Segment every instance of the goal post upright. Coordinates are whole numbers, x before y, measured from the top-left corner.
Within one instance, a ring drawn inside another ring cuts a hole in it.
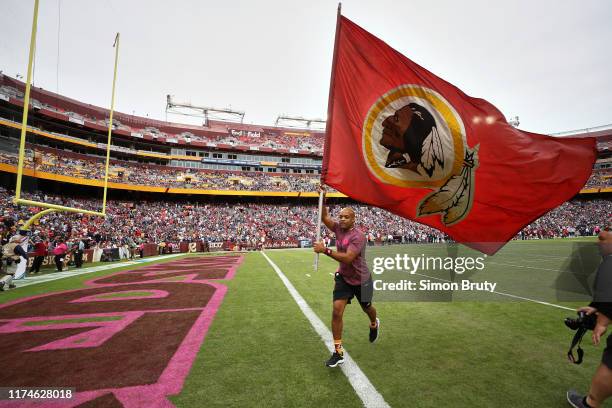
[[[33,19],[32,26],[30,44],[28,64],[26,80],[26,85],[24,95],[24,106],[22,118],[22,122],[20,142],[18,158],[18,164],[15,197],[15,203],[19,201],[21,194],[21,186],[22,182],[24,161],[28,114],[29,110],[30,92],[32,77],[32,72],[34,53],[36,45],[37,22],[39,5],[39,0],[35,0],[34,5]]]
[[[115,98],[115,89],[117,73],[118,60],[119,52],[120,34],[117,32],[115,39],[114,45],[115,51],[115,55],[113,79],[112,85],[111,102],[110,112],[109,117],[107,146],[105,167],[105,171],[103,195],[102,212],[104,217],[106,213],[106,204],[108,184],[108,178],[110,158],[110,151],[112,136],[113,118]]]
[[[106,217],[106,200],[107,196],[111,141],[112,140],[113,120],[115,97],[115,88],[117,72],[119,45],[119,33],[116,34],[114,45],[115,49],[115,57],[112,87],[110,114],[108,126],[108,135],[105,168],[102,211],[94,211],[24,199],[21,198],[23,171],[25,163],[25,149],[27,133],[27,126],[32,78],[32,72],[33,62],[36,46],[37,23],[39,6],[39,0],[34,0],[34,7],[27,74],[24,96],[24,103],[18,159],[17,178],[16,183],[14,203],[34,207],[40,207],[42,210],[27,220],[21,228],[25,230],[29,230],[32,224],[43,216],[56,211],[68,212]]]

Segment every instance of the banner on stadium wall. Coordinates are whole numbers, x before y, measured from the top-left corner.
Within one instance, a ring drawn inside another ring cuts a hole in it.
[[[306,239],[299,241],[299,247],[302,248],[311,248],[313,245],[312,240]]]
[[[70,122],[75,123],[80,125],[84,125],[84,120],[82,119],[77,118],[70,116],[68,116],[69,123]]]
[[[232,128],[228,129],[230,135],[236,137],[240,137],[245,136],[250,137],[257,138],[261,137],[261,132],[259,131],[249,131],[247,130],[231,129]]]
[[[158,255],[158,246],[155,244],[145,244],[142,249],[143,257]]]
[[[221,249],[228,251],[253,250],[261,249],[261,246],[259,242],[255,243],[249,242],[238,242],[224,241]],[[266,249],[296,248],[299,248],[299,243],[294,240],[268,240],[262,245]],[[211,246],[212,249],[212,243]]]
[[[83,253],[83,264],[95,262],[94,249],[86,249]],[[48,255],[43,258],[42,266],[55,265],[54,259],[54,255]],[[68,252],[64,257],[64,264],[69,264],[67,263],[74,259],[74,254]],[[34,261],[35,255],[29,252],[28,257],[28,268],[30,268]]]
[[[183,253],[210,252],[212,244],[203,243],[202,241],[197,241],[195,242],[181,242],[179,245],[179,252]],[[220,242],[218,248],[222,247]]]
[[[308,132],[284,132],[285,135],[292,136],[305,137],[309,137],[312,135]]]

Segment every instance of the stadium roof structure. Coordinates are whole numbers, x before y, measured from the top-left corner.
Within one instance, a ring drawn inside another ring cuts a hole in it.
[[[306,129],[311,129],[313,124],[323,127],[319,130],[324,130],[325,125],[326,121],[322,119],[309,119],[298,116],[279,115],[275,122],[275,126],[288,127],[292,127]]]
[[[607,124],[609,125],[605,125],[588,128],[566,131],[554,133],[549,134],[552,136],[563,137],[596,137],[600,141],[612,141],[612,124]]]

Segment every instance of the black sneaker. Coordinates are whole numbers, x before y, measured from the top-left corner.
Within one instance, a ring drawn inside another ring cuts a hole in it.
[[[16,286],[15,284],[9,284],[9,289],[13,289],[17,287]]]
[[[370,327],[369,336],[369,341],[372,343],[376,342],[379,336],[380,328],[380,321],[377,317],[376,322],[376,327],[374,328]]]
[[[589,406],[584,403],[585,399],[585,396],[583,395],[578,394],[575,390],[569,390],[567,393],[567,400],[570,405],[575,408],[586,408]]]
[[[334,352],[330,358],[330,359],[325,362],[325,366],[332,368],[344,363],[344,356],[336,352]]]
[[[3,281],[1,282],[0,283],[0,291],[4,291],[5,282]]]

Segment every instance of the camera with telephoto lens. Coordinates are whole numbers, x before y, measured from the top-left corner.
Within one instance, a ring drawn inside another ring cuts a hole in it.
[[[576,331],[573,338],[569,349],[567,353],[567,357],[569,361],[575,364],[581,364],[583,360],[584,352],[580,346],[582,339],[586,332],[595,328],[597,320],[595,312],[589,315],[582,311],[578,311],[578,318],[566,318],[564,321],[565,325],[570,329]],[[573,351],[577,345],[577,358],[574,356]]]
[[[589,315],[582,311],[578,311],[578,318],[573,319],[569,317],[564,320],[565,325],[572,330],[584,329],[588,330],[592,330],[595,328],[597,319],[596,315],[594,313]]]

